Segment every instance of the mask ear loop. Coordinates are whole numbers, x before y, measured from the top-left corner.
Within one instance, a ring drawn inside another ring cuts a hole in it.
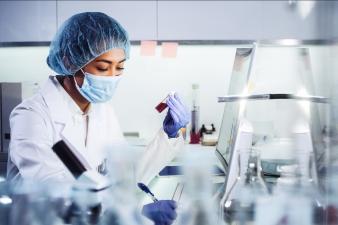
[[[83,84],[83,82],[80,88],[80,86],[79,86],[76,80],[75,75],[73,75],[73,77],[77,91],[85,98],[81,93],[81,88]],[[82,69],[81,67],[80,69],[81,71],[84,77],[85,77],[85,74],[83,70]],[[88,104],[85,109],[85,111],[86,111],[88,107],[90,104]],[[86,101],[91,102],[89,100]]]
[[[75,84],[79,89],[80,87],[77,82],[75,76],[75,74],[73,77]],[[82,69],[81,67],[80,70],[82,73],[85,78],[85,73]]]

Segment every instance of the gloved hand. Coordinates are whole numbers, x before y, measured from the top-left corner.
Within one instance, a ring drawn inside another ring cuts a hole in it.
[[[170,138],[174,138],[176,137],[179,130],[187,125],[190,121],[190,114],[188,110],[181,101],[176,93],[173,95],[169,95],[169,97],[166,102],[169,108],[168,112],[164,120],[163,124],[163,128],[165,132],[168,136]]]
[[[142,214],[153,221],[156,225],[170,225],[173,223],[177,216],[177,214],[175,210],[177,208],[177,204],[175,201],[171,200],[159,200],[159,201],[145,205],[144,205],[142,210]]]

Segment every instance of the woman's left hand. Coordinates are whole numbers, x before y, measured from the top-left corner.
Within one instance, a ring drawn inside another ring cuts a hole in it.
[[[169,95],[169,97],[166,102],[169,108],[168,112],[164,120],[163,125],[164,130],[167,134],[169,138],[173,138],[177,137],[178,131],[182,128],[186,126],[190,121],[190,114],[188,110],[184,105],[176,93],[173,95]]]

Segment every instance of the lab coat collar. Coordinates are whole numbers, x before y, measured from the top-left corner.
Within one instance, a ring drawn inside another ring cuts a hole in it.
[[[71,119],[71,115],[75,112],[74,105],[73,110],[68,108],[69,106],[67,102],[63,97],[62,93],[58,89],[59,83],[55,76],[50,76],[45,84],[40,91],[40,92],[46,103],[49,109],[52,118],[54,122],[67,123]],[[86,114],[91,115],[96,115],[90,119],[95,121],[100,122],[103,115],[103,110],[102,106],[107,103],[97,103],[95,104],[91,104],[89,109]],[[79,114],[81,113],[79,110]],[[70,110],[64,110],[68,109]]]
[[[90,158],[86,157],[86,147],[83,140],[77,135],[77,129],[72,120],[73,119],[74,111],[72,114],[72,109],[69,108],[69,104],[65,100],[63,95],[58,88],[59,82],[55,77],[51,76],[49,78],[40,92],[47,106],[53,122],[56,123],[62,124],[64,125],[59,134],[58,138],[62,138],[66,143],[73,151],[87,169],[90,169],[94,164],[90,165]]]
[[[69,107],[65,104],[68,104],[63,100],[62,96],[57,88],[58,83],[55,83],[59,81],[54,77],[56,76],[49,76],[49,77],[43,88],[39,91],[44,99],[47,106],[48,106],[51,117],[54,122],[65,123],[69,122],[70,116],[68,110],[64,110]]]

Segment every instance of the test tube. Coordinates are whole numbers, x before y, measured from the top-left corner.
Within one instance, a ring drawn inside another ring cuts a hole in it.
[[[174,92],[170,92],[155,108],[155,109],[160,113],[167,108],[167,106],[166,102],[170,95],[174,95],[176,93]]]

